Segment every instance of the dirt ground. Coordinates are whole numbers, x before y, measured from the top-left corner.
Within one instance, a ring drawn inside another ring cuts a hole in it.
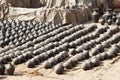
[[[0,76],[0,80],[17,80],[15,79],[20,80],[119,80],[120,76],[120,56],[117,57],[111,60],[109,60],[102,62],[102,65],[93,69],[86,71],[82,71],[84,70],[80,69],[80,64],[77,65],[77,67],[75,67],[71,70],[70,71],[66,71],[63,75],[58,75],[54,73],[53,69],[46,70],[44,69],[40,66],[36,68],[32,69],[30,69],[26,68],[25,64],[22,64],[18,66],[16,66],[15,74],[13,76],[9,76],[5,75],[4,76]]]
[[[13,76],[9,76],[5,75],[4,76],[0,76],[0,80],[120,80],[120,56],[119,56],[115,58],[110,60],[106,60],[101,62],[102,63],[101,66],[97,67],[87,71],[82,71],[84,70],[80,69],[80,62],[77,66],[70,70],[68,70],[62,75],[58,75],[54,73],[53,69],[49,69],[47,70],[42,68],[42,66],[38,66],[37,68],[29,69],[24,65],[26,64],[23,64],[16,66],[15,74]]]

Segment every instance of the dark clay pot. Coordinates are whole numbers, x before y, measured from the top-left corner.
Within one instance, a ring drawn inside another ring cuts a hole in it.
[[[102,25],[106,24],[105,23],[105,19],[104,18],[100,18],[102,19],[99,19],[99,23]]]
[[[116,22],[115,22],[119,27],[120,25],[120,18],[117,18]]]
[[[117,18],[114,14],[112,18],[113,19],[113,23],[114,21],[115,23]]]
[[[108,19],[107,21],[108,25],[111,25],[112,23],[112,19]]]
[[[104,14],[105,16],[105,20],[107,23],[108,19],[112,19],[112,10],[111,9],[107,9],[106,13]]]
[[[0,63],[0,75],[4,75],[5,71],[5,66],[4,65]]]
[[[99,9],[97,8],[95,8],[92,14],[92,16],[93,22],[97,23],[99,19],[100,15],[99,14]]]
[[[56,65],[54,69],[55,73],[59,74],[63,74],[64,72],[64,68],[62,64],[60,63]]]
[[[8,75],[13,75],[15,70],[14,64],[13,66],[11,63],[7,66],[6,71]]]

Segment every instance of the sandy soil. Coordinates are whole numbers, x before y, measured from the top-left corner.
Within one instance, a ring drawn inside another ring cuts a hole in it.
[[[80,69],[80,64],[79,64],[71,70],[69,71],[70,70],[66,71],[63,75],[58,75],[54,73],[53,69],[46,70],[41,67],[43,66],[36,67],[38,68],[30,69],[26,68],[25,64],[22,64],[18,66],[16,66],[15,74],[13,76],[9,76],[5,75],[4,76],[0,76],[0,80],[17,80],[15,79],[20,80],[119,80],[120,76],[120,56],[117,57],[111,60],[107,60],[102,62],[101,66],[97,67],[87,71],[82,71],[84,70]]]
[[[101,66],[97,67],[87,71],[82,71],[84,70],[80,69],[80,62],[77,66],[70,70],[66,70],[66,72],[62,75],[58,75],[54,73],[53,69],[49,69],[47,70],[42,68],[42,66],[38,66],[37,68],[29,69],[24,65],[26,64],[23,64],[16,66],[15,74],[13,76],[9,76],[5,75],[4,76],[0,76],[0,80],[17,80],[15,79],[20,80],[120,80],[120,56],[119,56],[115,58],[110,60],[106,60],[101,62]]]

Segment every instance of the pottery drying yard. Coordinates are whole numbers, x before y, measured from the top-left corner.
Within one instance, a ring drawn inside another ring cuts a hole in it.
[[[82,71],[84,70],[78,68],[74,69],[73,69],[62,75],[59,75],[55,74],[53,70],[50,70],[40,69],[36,71],[36,69],[33,69],[33,70],[23,67],[24,64],[19,66],[17,66],[15,73],[15,75],[11,76],[6,76],[8,75],[2,76],[0,78],[2,80],[17,80],[15,79],[21,80],[25,80],[23,79],[30,80],[40,80],[38,79],[47,80],[69,80],[67,79],[72,80],[107,80],[105,79],[113,80],[119,80],[120,73],[119,75],[120,69],[119,65],[120,63],[119,58],[115,58],[117,59],[114,63],[114,60],[108,60],[104,62],[104,64],[98,67],[91,70],[86,71]]]
[[[84,71],[81,67],[81,63],[85,61],[85,60],[89,60],[89,58],[86,59],[81,61],[78,61],[77,65],[76,65],[70,69],[65,69],[64,73],[62,74],[56,74],[54,70],[54,67],[50,68],[52,69],[47,69],[43,68],[43,67],[42,63],[41,65],[36,65],[35,68],[27,68],[26,63],[27,62],[17,65],[15,65],[15,71],[14,75],[8,76],[7,74],[5,75],[0,76],[1,80],[12,80],[16,79],[21,80],[27,79],[25,80],[40,80],[38,79],[47,80],[69,80],[67,79],[72,80],[107,80],[105,79],[114,80],[112,79],[117,80],[119,80],[119,75],[120,77],[119,70],[120,67],[119,66],[120,60],[119,62],[120,56],[119,58],[119,53],[116,55],[118,55],[117,57],[113,57],[115,56],[113,55],[112,54],[110,58],[106,58],[104,61],[104,59],[100,61],[100,65],[96,67],[93,67],[89,70]],[[95,24],[94,23],[90,24],[88,24],[92,22],[91,21],[87,23],[85,23],[86,26],[90,26]],[[66,58],[66,60],[62,62],[62,63],[68,60],[70,58]],[[101,27],[101,24],[98,23],[97,25],[100,27]],[[119,43],[120,42],[116,43],[119,44]],[[99,55],[98,53],[97,55]],[[75,56],[74,54],[73,56]]]
[[[113,7],[110,0],[96,0],[80,0],[36,0],[36,2],[30,0],[18,1],[17,4],[15,0],[2,0],[0,3],[0,9],[1,7],[0,14],[0,80],[58,80],[119,80],[120,76],[120,17],[119,8],[120,8],[119,4],[119,0],[113,0]]]

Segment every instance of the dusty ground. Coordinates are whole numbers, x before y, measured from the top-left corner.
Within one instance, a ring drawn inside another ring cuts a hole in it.
[[[119,80],[120,76],[120,56],[117,57],[111,60],[109,60],[102,62],[102,65],[91,70],[85,71],[84,71],[78,67],[81,65],[79,63],[78,66],[69,71],[66,71],[65,74],[61,75],[59,75],[55,74],[53,70],[52,69],[48,70],[46,70],[42,68],[41,67],[40,65],[38,69],[38,67],[31,70],[31,69],[26,68],[25,64],[24,64],[17,66],[16,65],[15,75],[13,76],[9,76],[3,75],[5,76],[0,76],[0,80],[17,80],[15,79],[20,80]]]
[[[47,70],[42,68],[42,66],[36,67],[38,68],[30,69],[26,68],[25,64],[23,64],[16,66],[15,75],[11,76],[3,75],[5,76],[0,76],[0,80],[17,80],[15,79],[20,80],[120,80],[120,56],[119,56],[115,58],[110,60],[106,60],[102,62],[100,63],[102,63],[101,66],[95,68],[91,70],[85,71],[84,72],[81,68],[80,70],[80,64],[79,64],[71,70],[70,71],[66,71],[65,74],[61,75],[58,75],[54,73],[53,69],[51,69]]]

